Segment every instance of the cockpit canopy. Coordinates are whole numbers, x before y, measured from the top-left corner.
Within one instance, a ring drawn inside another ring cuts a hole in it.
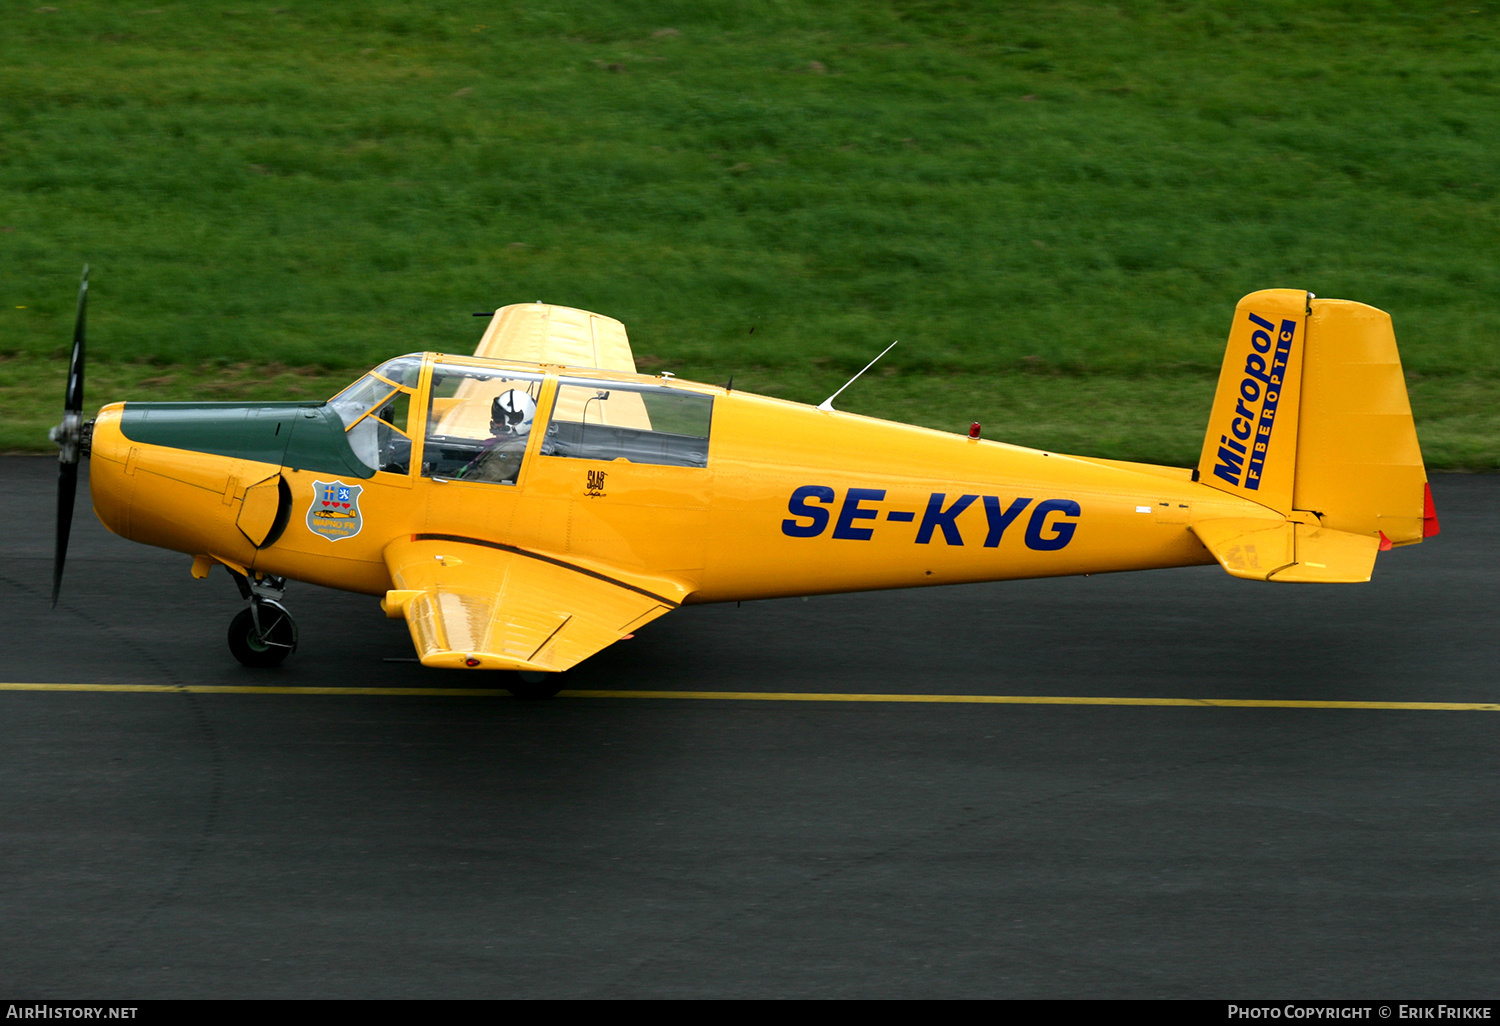
[[[353,452],[370,468],[390,473],[410,474],[414,440],[421,436],[421,474],[435,478],[515,484],[524,454],[529,450],[541,456],[700,468],[707,466],[713,395],[645,380],[634,381],[511,369],[486,362],[411,354],[385,362],[330,400],[329,406],[343,420]],[[431,360],[431,371],[422,396],[424,360]],[[541,442],[532,448],[529,436],[540,429]],[[412,402],[418,402],[418,415],[412,416]]]

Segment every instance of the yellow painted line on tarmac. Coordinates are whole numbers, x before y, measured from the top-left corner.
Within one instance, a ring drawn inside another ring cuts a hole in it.
[[[869,694],[821,693],[634,691],[562,691],[559,697],[603,698],[608,697],[702,699],[750,701],[812,701],[835,702],[1044,705],[1192,706],[1221,707],[1320,708],[1464,711],[1500,711],[1500,703],[1448,703],[1211,699],[1041,696]]]
[[[365,695],[462,697],[509,697],[510,693],[504,689],[423,688],[335,686],[253,686],[109,684],[19,683],[0,683],[0,691],[125,692],[217,694]]]
[[[1059,696],[941,695],[772,692],[609,690],[564,690],[557,697],[583,699],[623,699],[948,704],[1115,706],[1183,706],[1196,707],[1342,709],[1416,711],[1500,711],[1500,703],[1414,702],[1157,698]],[[353,695],[439,697],[510,697],[506,689],[399,687],[164,685],[128,684],[0,683],[0,691],[197,693],[208,694]]]

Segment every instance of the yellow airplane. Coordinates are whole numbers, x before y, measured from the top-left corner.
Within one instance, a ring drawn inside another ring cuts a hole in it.
[[[1438,531],[1389,315],[1372,307],[1284,288],[1255,292],[1238,304],[1198,467],[1182,469],[1046,452],[924,429],[688,381],[637,372],[623,324],[595,313],[537,303],[496,310],[474,354],[415,353],[384,362],[326,403],[111,403],[82,423],[85,270],[62,425],[52,431],[62,450],[54,606],[64,563],[78,457],[88,453],[94,512],[118,536],[188,554],[195,578],[223,565],[249,604],[230,625],[230,649],[247,666],[275,666],[297,647],[297,629],[281,600],[289,578],[380,597],[386,616],[404,618],[424,666],[512,671],[509,689],[526,698],[555,695],[562,672],[682,604],[1158,568],[1219,562],[1233,576],[1263,581],[1366,582],[1380,550],[1419,542]]]

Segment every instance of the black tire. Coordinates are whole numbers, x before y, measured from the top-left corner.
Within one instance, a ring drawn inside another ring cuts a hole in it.
[[[553,698],[563,689],[565,674],[559,673],[523,672],[514,673],[506,688],[515,698],[526,700],[541,700]]]
[[[268,668],[280,665],[296,647],[297,631],[294,621],[283,608],[268,602],[261,605],[260,618],[264,634],[256,630],[255,620],[249,609],[242,610],[231,622],[228,633],[228,644],[233,655],[244,666],[252,668]]]

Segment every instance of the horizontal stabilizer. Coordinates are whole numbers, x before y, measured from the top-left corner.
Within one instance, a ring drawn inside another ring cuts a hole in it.
[[[1193,523],[1191,529],[1229,574],[1247,579],[1283,582],[1352,583],[1369,582],[1381,541],[1377,535],[1361,535],[1305,523],[1264,519],[1222,519]]]

